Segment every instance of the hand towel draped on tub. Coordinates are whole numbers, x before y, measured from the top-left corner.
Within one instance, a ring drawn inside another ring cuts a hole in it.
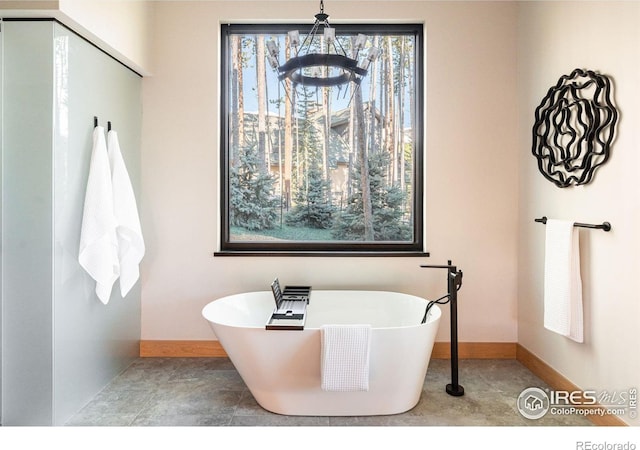
[[[322,333],[321,386],[324,391],[369,391],[369,361],[371,325],[325,325],[321,327]]]

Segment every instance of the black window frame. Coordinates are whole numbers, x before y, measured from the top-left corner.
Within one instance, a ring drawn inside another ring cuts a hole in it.
[[[424,132],[425,88],[424,83],[425,67],[424,48],[425,50],[424,25],[415,23],[397,24],[332,24],[337,33],[359,33],[381,35],[403,33],[412,33],[415,38],[415,111],[415,133],[413,171],[413,242],[384,241],[366,242],[342,241],[230,241],[229,204],[229,151],[228,147],[230,126],[229,97],[226,93],[229,85],[228,51],[230,47],[229,38],[231,34],[254,34],[285,33],[289,30],[298,29],[302,34],[309,31],[311,24],[234,24],[220,24],[220,176],[219,211],[220,215],[219,250],[213,254],[217,256],[422,256],[429,256],[424,247],[424,155],[425,139]]]

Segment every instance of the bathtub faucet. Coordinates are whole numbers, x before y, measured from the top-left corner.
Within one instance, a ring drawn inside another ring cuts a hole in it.
[[[447,288],[448,292],[446,297],[448,297],[450,306],[450,327],[451,337],[450,341],[451,351],[451,374],[452,382],[446,386],[446,391],[449,395],[456,396],[464,396],[464,388],[458,382],[458,344],[457,321],[457,291],[461,288],[462,284],[463,272],[454,265],[450,259],[447,265],[421,265],[420,268],[436,268],[447,269]]]

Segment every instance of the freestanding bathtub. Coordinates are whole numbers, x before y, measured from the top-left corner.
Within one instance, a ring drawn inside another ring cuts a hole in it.
[[[426,299],[406,294],[380,291],[314,290],[311,294],[304,330],[266,330],[265,325],[273,312],[274,300],[270,291],[244,293],[217,299],[204,307],[202,314],[210,323],[215,334],[257,402],[267,410],[284,415],[345,416],[383,415],[402,413],[414,407],[419,401],[441,315],[438,305],[433,305],[426,323],[421,324],[427,303]],[[370,324],[369,391],[338,392],[321,390],[321,325]]]

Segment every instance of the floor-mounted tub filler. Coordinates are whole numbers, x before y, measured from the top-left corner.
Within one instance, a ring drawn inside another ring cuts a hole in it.
[[[220,298],[206,305],[201,314],[209,321],[215,334],[257,402],[267,410],[284,415],[344,416],[384,415],[402,413],[414,407],[419,401],[442,311],[433,304],[426,320],[422,323],[428,301],[422,298],[406,294],[380,291],[313,290],[307,307],[304,328],[300,330],[281,330],[265,329],[274,309],[273,294],[268,291],[244,293]],[[330,342],[338,351],[337,355],[328,351],[327,330],[363,326],[367,328],[367,360],[365,365],[350,362],[349,356],[343,360],[344,367],[340,368],[340,350],[350,351],[353,335],[344,342]],[[326,374],[328,366],[335,371],[344,370],[348,378],[353,375],[350,371],[366,371],[364,387],[340,386],[341,373]],[[326,382],[328,375],[337,375],[338,387]]]

